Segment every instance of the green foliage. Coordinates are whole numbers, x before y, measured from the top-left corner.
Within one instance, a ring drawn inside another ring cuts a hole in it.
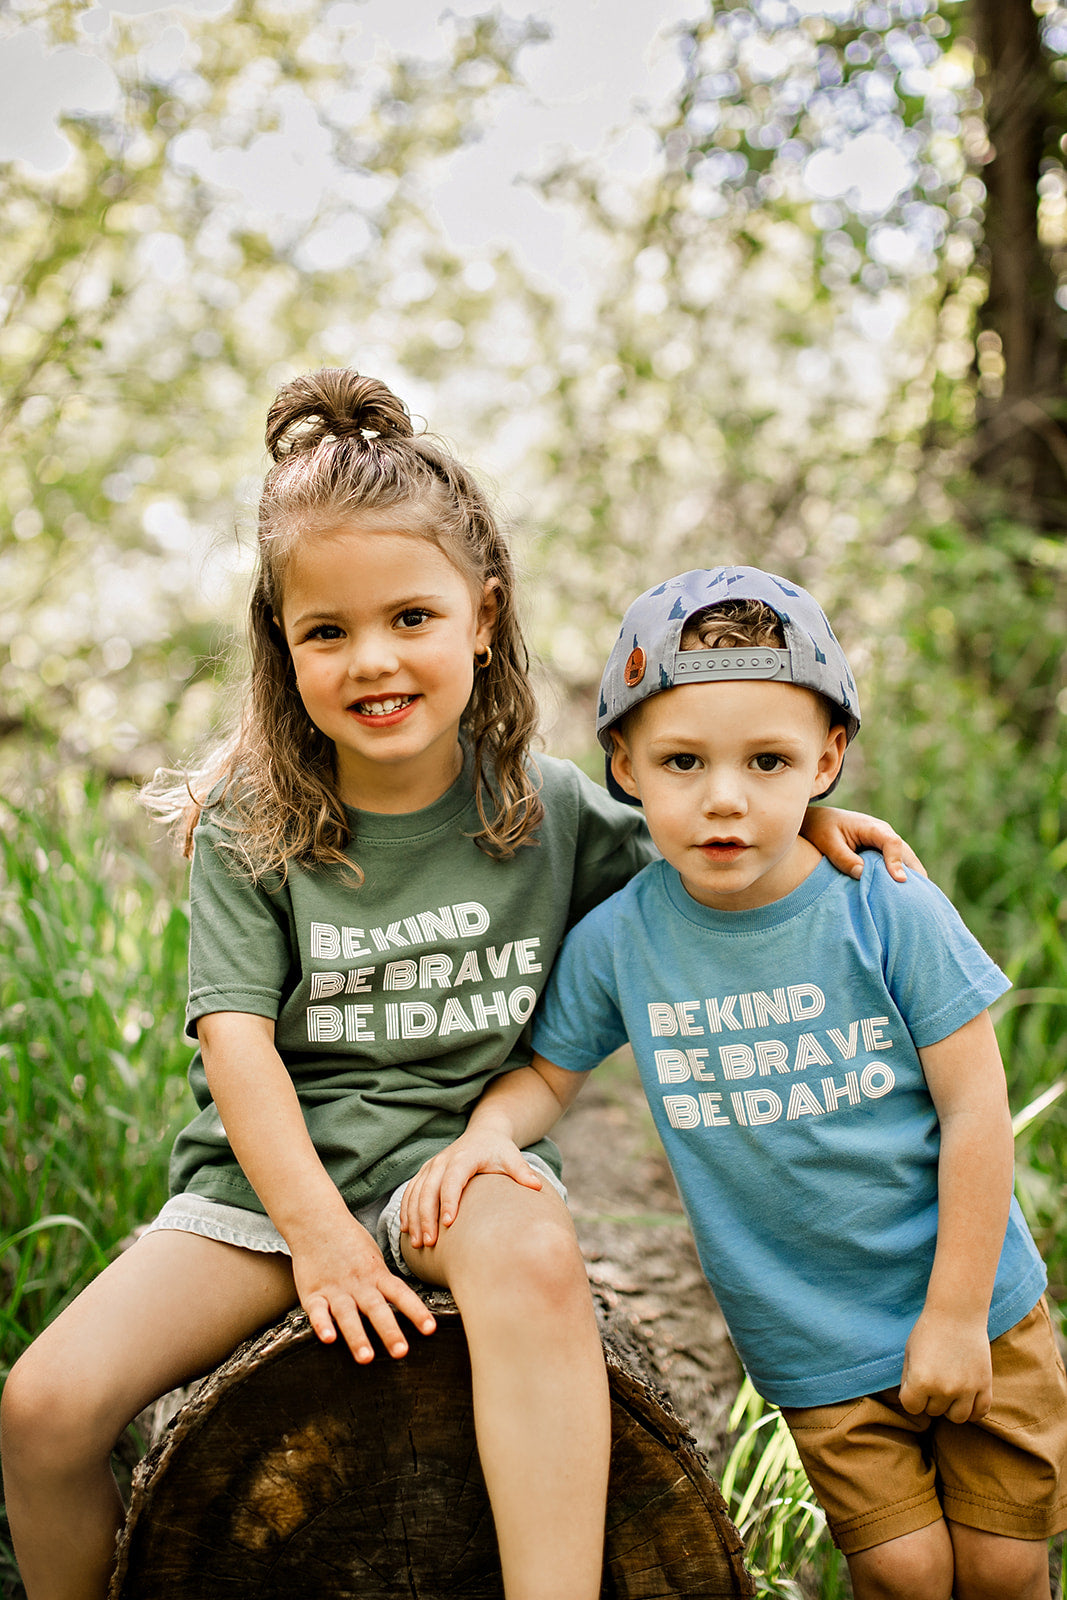
[[[114,824],[121,805],[98,784],[67,786],[63,800],[43,790],[0,812],[0,1003],[3,1019],[0,1047],[0,1376],[50,1317],[94,1275],[133,1227],[151,1218],[165,1197],[167,1157],[182,1107],[190,1048],[182,1033],[188,920],[176,874],[159,872],[140,851],[117,842]]]

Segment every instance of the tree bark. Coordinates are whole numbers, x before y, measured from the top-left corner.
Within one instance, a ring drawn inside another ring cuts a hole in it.
[[[1055,302],[1056,276],[1038,231],[1039,182],[1053,114],[1049,64],[1031,0],[972,0],[971,14],[991,157],[982,173],[987,192],[985,239],[990,291],[979,318],[981,330],[997,336],[1004,365],[1001,393],[980,395],[976,471],[1005,490],[1010,499],[1050,527],[1062,527],[1067,486],[1067,437],[1061,425],[1065,411],[1063,317]]]
[[[368,1367],[357,1366],[344,1349],[319,1343],[299,1310],[245,1345],[197,1389],[136,1471],[128,1520],[120,1542],[110,1600],[304,1600],[379,1600],[404,1595],[416,1600],[503,1600],[495,1536],[474,1440],[467,1350],[461,1320],[449,1296],[428,1295],[439,1325],[433,1337],[415,1341],[407,1358],[393,1362],[382,1351]],[[629,1332],[602,1322],[612,1401],[613,1441],[602,1597],[751,1596],[755,1585],[744,1569],[741,1539],[684,1426],[643,1375]]]

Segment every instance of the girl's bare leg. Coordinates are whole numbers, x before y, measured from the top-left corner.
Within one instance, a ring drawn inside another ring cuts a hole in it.
[[[462,1313],[472,1361],[475,1420],[480,1458],[493,1509],[507,1600],[595,1600],[600,1594],[610,1440],[610,1412],[605,1365],[584,1264],[567,1208],[553,1189],[528,1190],[506,1177],[480,1174],[469,1182],[456,1220],[431,1249],[404,1249],[410,1266],[426,1281],[448,1285]]]
[[[248,1251],[177,1230],[149,1233],[113,1263],[51,1324],[16,1364],[4,1388],[0,1426],[5,1494],[16,1554],[29,1600],[104,1600],[113,1564],[115,1536],[124,1515],[108,1459],[113,1445],[132,1418],[155,1398],[214,1367],[257,1328],[277,1318],[297,1301],[288,1257]]]

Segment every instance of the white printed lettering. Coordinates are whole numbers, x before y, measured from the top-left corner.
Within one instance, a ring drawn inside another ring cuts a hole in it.
[[[737,1079],[752,1076],[756,1071],[757,1063],[752,1049],[745,1044],[719,1046],[718,1052],[723,1074],[727,1079]]]
[[[822,1013],[825,1006],[825,996],[820,988],[813,984],[789,985],[788,994],[791,1016],[796,1021],[812,1018]]]
[[[832,1079],[821,1079],[821,1086],[827,1111],[835,1111],[841,1099],[846,1099],[850,1105],[859,1105],[861,1097],[858,1075],[855,1071],[850,1071],[845,1074],[844,1085],[839,1087]]]
[[[524,974],[532,974],[542,972],[542,965],[533,959],[533,952],[540,944],[540,939],[536,937],[515,941],[514,947],[517,967],[518,971]]]
[[[474,950],[469,950],[465,955],[455,977],[454,988],[466,982],[482,982],[482,977],[478,960],[478,953]]]
[[[441,906],[436,913],[429,911],[420,913],[418,917],[422,938],[428,942],[435,938],[457,938],[457,931],[451,908],[447,906]]]
[[[650,1031],[653,1036],[672,1036],[678,1033],[678,1022],[673,1006],[665,1003],[648,1003],[648,1011]]]
[[[358,1005],[348,1003],[344,1008],[346,1041],[350,1043],[374,1042],[375,1034],[373,1030],[365,1027],[364,1018],[373,1013],[373,1005]]]
[[[442,988],[449,987],[453,966],[452,958],[443,953],[423,955],[419,961],[419,988],[429,988],[433,983]]]
[[[372,966],[349,970],[345,991],[347,993],[355,993],[370,992],[370,985],[368,980],[375,970]]]
[[[859,1023],[854,1021],[850,1024],[847,1040],[837,1028],[827,1029],[828,1036],[837,1048],[844,1059],[853,1059],[856,1054],[858,1045]]]
[[[400,1036],[405,1039],[414,1039],[428,1037],[435,1032],[437,1024],[437,1016],[433,1005],[427,1002],[402,1002],[399,1007],[400,1017]]]
[[[701,1122],[700,1109],[696,1098],[690,1095],[669,1095],[664,1097],[663,1104],[671,1127],[682,1129],[699,1127]]]
[[[701,1108],[704,1126],[730,1126],[730,1118],[719,1113],[723,1095],[717,1092],[700,1092],[697,1097]]]
[[[369,947],[361,946],[359,942],[364,936],[364,929],[345,926],[341,928],[341,951],[345,960],[354,960],[371,953]]]
[[[774,1070],[780,1074],[788,1074],[790,1070],[788,1059],[788,1048],[784,1042],[775,1040],[756,1041],[754,1048],[760,1075],[770,1075]]]
[[[772,997],[761,991],[754,992],[751,997],[755,1015],[755,1026],[766,1026],[770,1023],[785,1023],[790,1020],[785,989],[775,989]]]
[[[481,934],[488,930],[490,923],[489,913],[484,906],[477,902],[455,903],[453,908],[459,937],[470,937]]]
[[[345,973],[330,971],[311,974],[311,988],[310,999],[316,1000],[330,997],[343,991],[345,984]]]
[[[882,1064],[870,1063],[865,1069],[860,1079],[860,1085],[865,1095],[870,1098],[880,1098],[889,1093],[895,1085],[895,1076],[890,1067]]]
[[[508,1005],[513,1020],[519,1023],[525,1023],[532,1013],[537,1001],[537,992],[529,986],[519,986],[511,992],[508,998]]]
[[[691,1068],[685,1052],[674,1049],[661,1050],[654,1051],[654,1056],[658,1080],[661,1084],[676,1083],[690,1080]]]
[[[313,959],[335,960],[340,958],[340,939],[337,928],[332,925],[313,922],[310,925],[310,954]]]
[[[506,975],[513,946],[510,941],[498,952],[494,946],[487,947],[486,954],[491,973],[495,977],[502,977]]]
[[[811,1062],[820,1065],[832,1065],[832,1059],[813,1034],[804,1033],[799,1036],[793,1068],[794,1072],[804,1071]]]
[[[307,1031],[309,1043],[332,1043],[342,1039],[344,1032],[343,1016],[340,1008],[330,1005],[308,1007],[307,1014]]]
[[[792,1084],[786,1116],[788,1120],[796,1120],[805,1115],[825,1115],[824,1107],[817,1100],[808,1084],[802,1081]]]
[[[783,1109],[781,1099],[774,1091],[760,1089],[744,1091],[744,1099],[747,1118],[749,1126],[756,1126],[777,1121],[781,1117]]]
[[[710,1032],[716,1033],[727,1029],[738,1031],[743,1027],[732,1012],[737,996],[729,995],[719,999],[706,998],[705,1006]]]
[[[506,1029],[510,1021],[506,996],[502,991],[494,991],[491,1002],[487,1003],[481,996],[474,994],[470,997],[470,1005],[475,1025],[484,1029],[489,1026],[490,1018],[495,1019],[499,1026]]]
[[[439,1030],[439,1034],[442,1038],[453,1032],[461,1031],[469,1033],[474,1031],[474,1024],[465,1014],[459,1000],[451,996],[445,1003],[442,1012]]]
[[[881,1028],[889,1026],[889,1019],[885,1016],[862,1019],[861,1025],[863,1034],[864,1049],[876,1051],[889,1050],[893,1048],[893,1040],[882,1035]]]
[[[383,989],[388,990],[405,990],[415,987],[418,980],[417,964],[410,959],[386,963],[383,974]]]

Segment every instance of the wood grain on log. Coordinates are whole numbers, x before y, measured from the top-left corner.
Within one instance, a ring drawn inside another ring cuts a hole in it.
[[[110,1600],[371,1600],[503,1599],[494,1529],[474,1439],[469,1362],[462,1323],[449,1296],[428,1294],[439,1328],[429,1339],[416,1339],[404,1361],[392,1361],[381,1350],[370,1366],[358,1366],[341,1345],[322,1346],[299,1310],[245,1345],[197,1388],[137,1470]],[[752,1595],[755,1586],[744,1568],[741,1539],[683,1424],[640,1372],[639,1359],[621,1328],[604,1328],[612,1403],[613,1442],[602,1596],[628,1600]]]

